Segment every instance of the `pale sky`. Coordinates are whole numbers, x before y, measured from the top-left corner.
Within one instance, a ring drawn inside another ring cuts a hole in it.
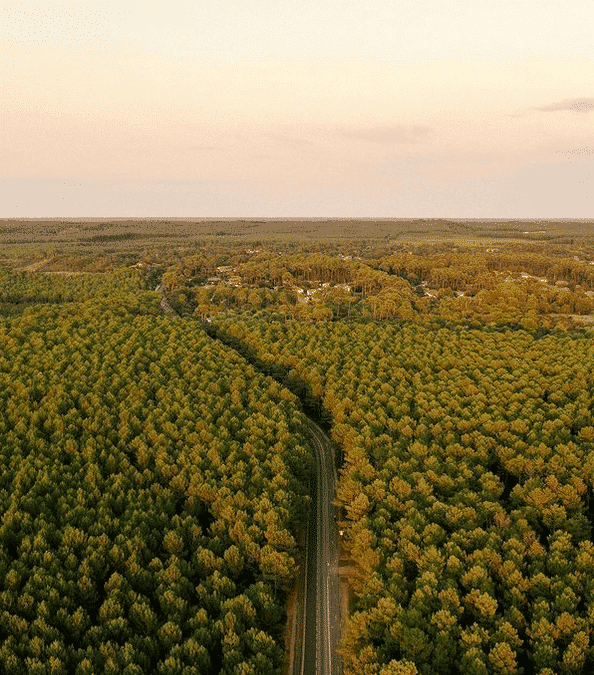
[[[590,0],[133,0],[0,0],[0,217],[323,217],[594,218],[594,3]]]

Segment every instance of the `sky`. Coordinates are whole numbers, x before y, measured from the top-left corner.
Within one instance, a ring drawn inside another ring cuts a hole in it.
[[[593,218],[594,212],[594,3],[585,0],[206,0],[0,0],[0,218],[116,217],[423,218]]]

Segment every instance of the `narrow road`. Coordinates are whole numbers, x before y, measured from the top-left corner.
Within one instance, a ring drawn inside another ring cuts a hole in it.
[[[306,416],[307,425],[311,435],[315,458],[316,471],[315,484],[312,490],[304,560],[298,592],[298,615],[296,621],[292,675],[339,675],[343,672],[338,650],[341,628],[338,568],[338,532],[336,523],[335,494],[334,486],[336,474],[333,450],[330,441],[319,426]],[[179,317],[167,301],[162,283],[154,290],[162,295],[161,309],[171,317]]]
[[[340,637],[339,586],[338,577],[338,536],[333,502],[335,497],[334,487],[335,473],[332,445],[324,433],[309,417],[307,421],[313,442],[316,464],[316,480],[312,495],[310,515],[308,526],[305,557],[301,579],[296,633],[294,666],[293,675],[339,675],[342,671],[338,648]]]
[[[160,302],[160,306],[164,313],[173,318],[179,318],[179,315],[173,309],[170,305],[165,295],[164,286],[162,282],[155,288],[155,292],[161,293],[162,297]]]

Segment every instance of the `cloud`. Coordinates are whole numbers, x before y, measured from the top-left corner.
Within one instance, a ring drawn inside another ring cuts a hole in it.
[[[579,148],[570,150],[561,150],[555,151],[564,155],[568,158],[572,156],[576,158],[584,158],[589,156],[594,155],[594,150],[588,147]]]
[[[295,145],[302,146],[304,145],[311,146],[315,144],[312,141],[304,138],[298,137],[292,137],[283,135],[273,134],[268,134],[267,136],[272,139],[278,142],[284,143],[290,145]]]
[[[387,126],[356,130],[346,130],[339,133],[344,136],[382,144],[390,144],[413,143],[426,137],[431,131],[430,127],[420,126],[416,126],[395,125],[393,126]]]
[[[594,154],[594,150],[590,148],[586,147],[582,148],[579,148],[571,150],[564,151],[560,151],[560,152],[564,152],[565,154],[586,155],[590,155]]]
[[[570,99],[564,99],[563,101],[545,106],[533,108],[537,110],[548,112],[564,110],[568,110],[580,112],[588,112],[594,109],[594,98],[572,98]]]

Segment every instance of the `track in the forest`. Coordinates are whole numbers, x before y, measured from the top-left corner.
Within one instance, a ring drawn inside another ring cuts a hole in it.
[[[306,416],[315,458],[315,479],[312,488],[303,565],[301,571],[297,596],[298,606],[292,650],[293,675],[339,675],[342,671],[338,650],[341,628],[338,571],[338,533],[336,521],[335,496],[335,461],[332,445],[320,427],[310,418]],[[169,306],[162,283],[154,290],[162,294],[161,309],[172,318],[180,316]]]

